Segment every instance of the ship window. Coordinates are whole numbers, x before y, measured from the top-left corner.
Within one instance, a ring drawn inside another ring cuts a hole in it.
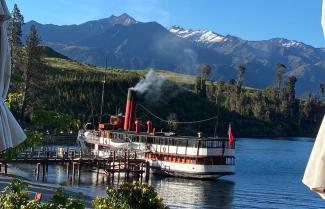
[[[202,148],[207,148],[208,146],[208,142],[206,141],[201,141],[200,146]]]
[[[148,137],[147,142],[147,143],[152,144],[153,142],[153,138],[152,137]]]
[[[214,148],[215,146],[214,145],[214,141],[206,141],[206,147],[209,148]]]

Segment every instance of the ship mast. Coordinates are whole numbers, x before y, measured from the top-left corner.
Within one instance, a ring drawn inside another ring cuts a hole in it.
[[[104,101],[105,87],[106,79],[107,63],[107,58],[106,56],[105,71],[104,78],[102,82],[102,90],[101,103],[101,107],[100,118],[100,122],[102,123],[103,107]]]

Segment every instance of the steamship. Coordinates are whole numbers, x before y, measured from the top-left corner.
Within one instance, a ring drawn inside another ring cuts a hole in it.
[[[187,136],[178,136],[173,133],[165,132],[156,132],[151,120],[146,122],[146,131],[141,131],[141,123],[136,117],[136,100],[137,94],[135,90],[129,88],[128,93],[125,115],[110,116],[110,123],[100,123],[97,130],[80,130],[78,140],[82,148],[90,148],[95,155],[103,158],[108,157],[111,149],[121,148],[134,149],[142,152],[144,158],[148,161],[153,174],[160,174],[186,178],[209,179],[215,179],[225,175],[230,175],[235,173],[235,141],[233,140],[231,131],[227,134],[231,137],[227,138],[216,137],[212,138],[208,137],[206,138],[201,135],[189,137]]]

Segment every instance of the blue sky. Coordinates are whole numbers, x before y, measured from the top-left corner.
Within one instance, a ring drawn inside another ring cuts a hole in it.
[[[275,37],[283,37],[289,39],[301,41],[317,47],[325,47],[325,41],[323,36],[320,22],[321,16],[322,0],[7,0],[8,7],[12,11],[13,4],[17,3],[21,10],[24,16],[26,21],[35,20],[42,23],[65,24],[78,24],[87,21],[107,17],[113,14],[118,15],[126,13],[140,21],[156,21],[167,27],[174,25],[179,25],[186,28],[199,29],[209,29],[224,35],[230,34],[249,40],[263,40]]]

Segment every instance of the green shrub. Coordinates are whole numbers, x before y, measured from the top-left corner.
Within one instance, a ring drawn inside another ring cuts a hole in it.
[[[167,209],[168,207],[164,205],[162,199],[158,197],[157,193],[155,192],[153,188],[147,185],[141,185],[138,183],[128,184],[130,183],[125,183],[117,188],[111,187],[107,190],[107,197],[98,197],[93,201],[93,205],[94,209]]]
[[[20,180],[16,179],[12,180],[8,186],[4,188],[0,195],[0,209],[20,209],[21,204],[22,205],[26,205],[28,201],[28,194],[27,189],[28,185]]]
[[[29,185],[21,180],[15,179],[9,182],[11,183],[0,193],[0,209],[85,209],[85,202],[81,193],[80,195],[72,196],[68,194],[61,188],[56,191],[50,201],[46,203],[40,201],[28,199],[29,195],[27,190]],[[138,183],[125,183],[116,188],[110,187],[107,191],[107,197],[98,197],[92,202],[94,209],[169,209],[164,204],[162,200],[154,190],[153,188],[147,185],[142,185]]]
[[[28,185],[21,180],[15,179],[10,182],[10,183],[0,194],[0,209],[56,209],[60,208],[69,209],[85,209],[85,204],[82,195],[80,194],[74,197],[65,193],[63,189],[61,188],[56,191],[53,196],[49,203],[44,203],[40,201],[32,200],[28,199],[29,195],[27,191]]]

